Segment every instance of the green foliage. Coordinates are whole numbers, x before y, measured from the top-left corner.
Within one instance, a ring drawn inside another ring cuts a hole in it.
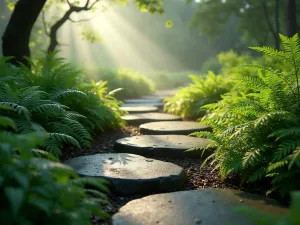
[[[289,211],[286,215],[279,215],[269,214],[259,210],[251,208],[246,207],[242,207],[238,208],[238,211],[247,215],[252,222],[257,225],[283,225],[281,224],[288,225],[296,225],[300,224],[299,214],[300,210],[300,193],[298,190],[297,192],[293,192],[291,195],[292,198]]]
[[[199,109],[204,105],[210,103],[216,102],[221,99],[221,95],[229,91],[232,87],[232,82],[227,78],[219,75],[215,75],[211,70],[207,75],[202,77],[194,75],[189,75],[190,79],[194,82],[183,88],[176,92],[175,96],[166,99],[165,102],[164,110],[170,113],[179,115],[184,118],[199,118],[205,114],[205,110]]]
[[[193,3],[197,6],[190,24],[194,27],[198,27],[201,32],[211,38],[216,38],[226,29],[228,29],[228,24],[231,20],[235,22],[231,26],[232,30],[230,31],[236,34],[233,36],[238,36],[236,45],[242,42],[246,42],[248,44],[260,45],[274,44],[276,36],[274,37],[272,32],[278,33],[284,29],[283,23],[278,23],[278,27],[275,25],[277,20],[281,21],[283,18],[285,7],[279,7],[277,12],[276,5],[276,1],[267,1],[255,0],[244,2],[246,1],[232,0],[223,1],[217,0],[211,0],[207,1],[201,1],[198,3]],[[195,2],[192,0],[186,0],[189,2]]]
[[[268,65],[247,65],[238,67],[242,74],[238,77],[238,84],[239,90],[247,90],[246,93],[234,91],[223,96],[222,100],[216,103],[206,105],[201,109],[211,111],[208,115],[203,118],[202,124],[210,124],[213,128],[214,133],[209,138],[215,141],[213,145],[217,147],[216,152],[210,157],[215,159],[211,162],[220,170],[221,177],[225,177],[231,174],[236,174],[240,176],[244,182],[255,182],[259,180],[270,180],[271,189],[266,194],[276,191],[280,196],[284,197],[287,193],[300,187],[299,177],[300,171],[300,144],[299,140],[300,136],[300,122],[299,118],[300,108],[300,88],[299,84],[300,46],[299,39],[297,35],[291,38],[280,35],[284,51],[280,51],[267,47],[254,47],[252,48],[269,56],[277,63]],[[200,137],[208,135],[205,133],[199,132],[194,134]],[[278,66],[278,61],[281,66]]]
[[[9,225],[26,224],[65,224],[69,225],[82,224],[90,224],[89,220],[92,215],[97,215],[102,218],[107,216],[101,209],[99,203],[108,202],[104,193],[107,192],[106,181],[99,179],[79,178],[73,170],[69,167],[59,163],[57,159],[43,151],[35,150],[36,146],[41,146],[48,135],[47,133],[39,132],[23,134],[15,134],[2,130],[8,126],[13,129],[17,126],[7,117],[0,116],[0,191],[1,195],[0,202],[0,210],[1,224]],[[94,197],[88,196],[89,190],[83,187],[87,185],[96,189],[92,192]],[[2,109],[10,110],[8,106],[0,106],[1,111]]]
[[[122,100],[128,98],[136,98],[153,93],[155,91],[153,82],[142,74],[133,71],[128,69],[121,69],[117,70],[107,69],[98,69],[97,71],[91,72],[90,77],[93,77],[93,79],[99,79],[107,82],[108,90],[112,91],[119,88],[123,89],[114,94],[116,98]]]
[[[177,88],[184,85],[189,83],[190,81],[190,77],[189,79],[188,74],[192,74],[195,72],[189,71],[178,72],[160,71],[155,71],[157,72],[147,73],[147,77],[151,79],[154,82],[156,89],[160,90],[167,89]]]
[[[203,62],[201,68],[201,73],[205,74],[206,73],[209,71],[211,71],[217,74],[219,74],[220,70],[222,66],[219,61],[216,57],[210,57],[210,58]]]
[[[16,124],[16,132],[21,133],[29,133],[35,131],[41,131],[50,133],[46,142],[44,148],[56,156],[61,155],[61,151],[65,144],[71,144],[78,148],[87,147],[91,145],[93,132],[97,130],[105,131],[106,129],[117,128],[124,124],[120,117],[122,112],[118,109],[119,102],[117,102],[111,93],[107,93],[107,88],[105,83],[98,82],[84,83],[82,75],[80,71],[76,70],[69,64],[65,63],[62,58],[57,58],[55,54],[46,56],[48,58],[39,58],[36,60],[30,60],[31,69],[23,66],[19,69],[15,69],[6,64],[4,58],[0,64],[0,102],[0,106],[9,106],[13,110],[8,110],[4,109],[0,110],[0,115],[7,116],[11,118]]]

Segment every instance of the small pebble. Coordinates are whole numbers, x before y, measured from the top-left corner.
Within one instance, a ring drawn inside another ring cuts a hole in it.
[[[196,224],[200,224],[202,222],[199,218],[195,218],[197,219],[194,219],[195,223]]]

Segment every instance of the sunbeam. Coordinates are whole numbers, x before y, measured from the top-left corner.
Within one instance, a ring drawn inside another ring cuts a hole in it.
[[[77,24],[68,23],[64,26],[72,27],[72,33],[70,36],[70,29],[66,29],[66,32],[61,32],[60,37],[63,42],[68,42],[69,46],[61,46],[63,56],[72,58],[77,57],[77,61],[79,64],[91,67],[121,67],[130,68],[138,70],[149,71],[160,69],[164,69],[172,67],[177,68],[181,68],[182,66],[179,61],[170,54],[162,49],[144,34],[143,35],[143,30],[138,30],[122,17],[120,11],[123,7],[119,6],[117,7],[113,7],[103,12],[99,13],[91,20],[81,25],[85,28],[89,27],[99,34],[102,40],[102,43],[89,43],[81,39],[80,35],[81,29]],[[78,20],[91,17],[91,15],[75,14],[71,16],[74,20]],[[79,54],[70,54],[71,50],[67,48],[78,48]]]

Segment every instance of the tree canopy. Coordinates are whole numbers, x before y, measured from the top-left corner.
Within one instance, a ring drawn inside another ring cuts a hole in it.
[[[198,28],[207,35],[214,37],[218,36],[226,27],[224,26],[229,20],[233,18],[238,21],[237,25],[237,29],[241,31],[243,35],[242,41],[246,41],[248,43],[256,45],[274,45],[277,50],[280,42],[279,37],[279,33],[287,33],[287,29],[292,26],[297,26],[296,16],[294,15],[296,11],[296,2],[293,0],[287,0],[283,8],[283,1],[277,0],[249,0],[245,1],[235,0],[197,0],[197,8],[192,21],[192,25]],[[293,30],[287,35],[291,36],[296,33],[297,28],[292,28]],[[192,0],[188,0],[188,2],[192,2]]]

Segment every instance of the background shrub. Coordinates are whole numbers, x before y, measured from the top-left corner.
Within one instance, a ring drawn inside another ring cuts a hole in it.
[[[166,71],[156,71],[158,72],[147,73],[147,77],[151,79],[154,82],[156,89],[160,90],[167,89],[179,88],[179,87],[187,85],[190,81],[190,80],[188,76],[190,74],[194,74],[194,72],[192,71],[172,72]]]
[[[221,99],[221,95],[227,92],[232,88],[233,84],[228,77],[217,75],[210,71],[205,76],[189,75],[190,79],[194,82],[187,86],[182,88],[176,92],[174,96],[170,98],[165,99],[165,103],[164,110],[170,113],[174,114],[179,115],[183,118],[190,119],[197,119],[205,114],[205,110],[200,109],[202,106],[209,103],[216,102]]]
[[[137,98],[154,93],[155,91],[154,83],[152,81],[142,74],[128,69],[121,69],[117,70],[109,69],[103,69],[103,68],[93,72],[89,71],[89,77],[92,77],[93,79],[106,81],[107,83],[108,91],[112,91],[116,89],[122,88],[123,89],[115,93],[115,97],[120,100],[131,98]]]

